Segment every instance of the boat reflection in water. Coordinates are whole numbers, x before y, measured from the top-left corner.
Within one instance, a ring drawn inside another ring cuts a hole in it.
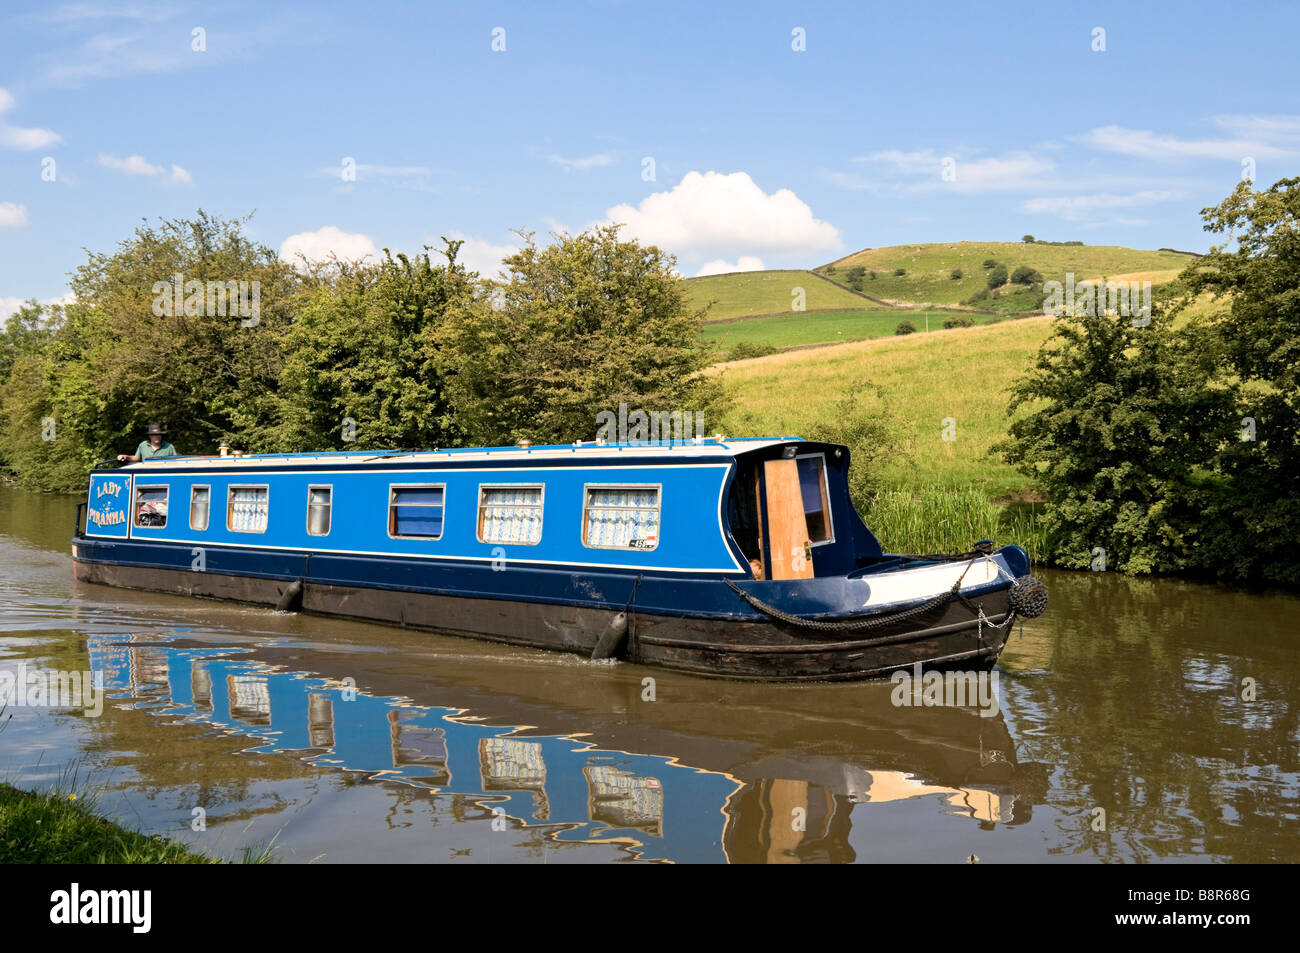
[[[627,711],[598,714],[575,686],[592,684],[592,670],[547,679],[513,680],[503,665],[500,685],[479,665],[472,676],[443,665],[427,680],[425,693],[450,705],[414,704],[409,680],[395,680],[389,695],[376,671],[358,671],[364,691],[351,676],[290,671],[281,647],[197,644],[180,638],[140,642],[131,637],[91,635],[88,644],[92,669],[102,672],[111,705],[165,714],[157,725],[200,724],[248,739],[246,754],[294,756],[323,769],[362,773],[366,780],[401,784],[469,799],[482,809],[476,820],[503,818],[518,828],[538,828],[556,842],[613,844],[635,859],[683,862],[842,862],[856,859],[852,827],[872,822],[871,806],[931,797],[943,813],[968,817],[983,826],[1023,823],[1034,799],[1034,765],[1018,767],[1003,715],[983,719],[973,710],[872,709],[869,717],[811,728],[825,733],[813,751],[805,725],[791,712],[745,706],[743,693],[772,688],[737,684],[714,718],[675,724],[676,705],[649,706],[656,717],[629,718]],[[326,653],[310,658],[326,668],[339,658]]]

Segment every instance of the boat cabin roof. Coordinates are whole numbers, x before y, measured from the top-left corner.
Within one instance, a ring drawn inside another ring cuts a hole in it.
[[[415,450],[356,450],[307,453],[284,453],[165,457],[134,463],[115,469],[135,472],[201,468],[207,466],[249,468],[276,468],[291,465],[404,464],[462,462],[486,460],[521,462],[566,459],[598,461],[592,458],[616,459],[619,454],[633,454],[640,460],[659,457],[667,463],[678,457],[729,459],[773,446],[804,441],[798,437],[769,437],[733,438],[716,436],[685,440],[616,442],[580,441],[570,444],[521,447],[517,446]]]

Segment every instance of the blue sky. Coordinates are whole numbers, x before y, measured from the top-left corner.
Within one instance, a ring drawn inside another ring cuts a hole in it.
[[[678,256],[681,272],[818,265],[857,249],[909,242],[1040,239],[1205,250],[1199,210],[1228,194],[1253,159],[1257,184],[1300,173],[1300,13],[1296,5],[1203,3],[1140,10],[1128,4],[631,3],[264,3],[91,2],[0,7],[0,315],[24,298],[57,299],[87,249],[108,251],[143,219],[210,213],[252,217],[250,234],[287,255],[414,250],[445,235],[464,237],[466,261],[485,272],[518,240],[510,229],[574,231],[612,218]]]

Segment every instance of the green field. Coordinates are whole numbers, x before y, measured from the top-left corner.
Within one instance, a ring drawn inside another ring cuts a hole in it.
[[[897,552],[963,552],[982,537],[1023,545],[1037,561],[1049,550],[1034,506],[1023,502],[1034,498],[1032,481],[989,453],[992,445],[1006,437],[1008,388],[1027,369],[1050,332],[1051,318],[1033,317],[975,327],[876,339],[794,351],[715,366],[736,394],[736,405],[724,422],[724,431],[738,435],[811,434],[835,422],[841,399],[869,382],[884,389],[880,401],[869,396],[863,404],[884,410],[896,434],[897,449],[877,466],[883,490],[871,503],[856,501],[860,512],[887,550]],[[943,440],[945,417],[955,422],[954,440]]]
[[[937,304],[956,304],[966,300],[986,286],[988,272],[982,264],[988,258],[1005,265],[1010,273],[1022,264],[1038,270],[1046,280],[1065,280],[1066,273],[1073,273],[1076,281],[1102,277],[1152,281],[1153,285],[1173,279],[1193,258],[1177,252],[1137,250],[1116,246],[1071,246],[1016,242],[959,242],[895,246],[862,250],[814,270],[838,281],[846,281],[848,268],[861,265],[869,272],[863,283],[863,294],[889,301],[926,302]],[[1035,287],[1025,301],[1041,300],[1041,285]],[[954,268],[963,271],[960,280],[950,278]],[[907,273],[899,278],[893,272],[902,267]],[[975,307],[989,307],[987,302]]]
[[[853,312],[817,312],[756,318],[740,321],[705,325],[705,340],[716,341],[724,352],[742,343],[782,348],[821,343],[834,343],[892,336],[899,322],[910,321],[919,333],[926,329],[927,315],[922,312],[866,310]],[[930,331],[942,329],[944,318],[952,317],[951,313],[932,311],[928,316]],[[971,315],[980,324],[998,319],[982,315]]]
[[[883,465],[882,476],[887,486],[897,489],[977,487],[989,497],[1011,496],[1031,489],[1029,479],[989,454],[989,447],[1006,436],[1008,391],[1014,380],[1025,372],[1050,330],[1051,318],[1035,317],[970,328],[886,338],[790,352],[717,366],[737,396],[736,407],[726,422],[728,432],[738,434],[804,434],[832,414],[839,399],[865,380],[884,388],[886,409],[896,418],[901,436],[899,453]],[[942,440],[943,419],[956,420],[955,440]]]
[[[856,294],[805,270],[771,270],[685,279],[683,283],[691,308],[703,308],[711,299],[717,299],[705,320],[716,320],[755,314],[791,312],[796,288],[803,288],[805,297],[804,311],[809,312],[838,308],[870,308],[873,303]]]

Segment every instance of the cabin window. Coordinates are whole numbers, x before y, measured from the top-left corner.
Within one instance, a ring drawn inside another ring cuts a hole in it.
[[[267,487],[231,486],[228,492],[228,502],[227,525],[228,530],[236,532],[261,533],[266,531],[268,516],[268,500],[269,492]]]
[[[445,485],[420,485],[416,486],[390,486],[389,523],[389,535],[395,537],[413,537],[429,539],[441,538],[443,527]]]
[[[168,488],[164,486],[137,486],[135,493],[135,513],[134,526],[139,527],[161,528],[167,524]]]
[[[535,545],[541,540],[543,510],[543,488],[539,485],[527,486],[481,486],[478,517],[478,540],[485,543],[510,543],[522,545]]]
[[[801,492],[809,539],[814,545],[833,541],[833,535],[830,512],[824,456],[820,454],[796,457]]]
[[[614,549],[653,550],[658,546],[660,523],[660,488],[656,486],[616,486],[594,487],[588,486],[585,490],[583,525],[583,544],[589,547]]]
[[[310,486],[308,493],[307,531],[309,535],[320,536],[326,536],[330,533],[332,501],[332,488],[325,486]]]
[[[189,524],[191,530],[202,531],[207,530],[209,523],[210,497],[210,488],[206,486],[193,486],[191,493],[190,513]]]

